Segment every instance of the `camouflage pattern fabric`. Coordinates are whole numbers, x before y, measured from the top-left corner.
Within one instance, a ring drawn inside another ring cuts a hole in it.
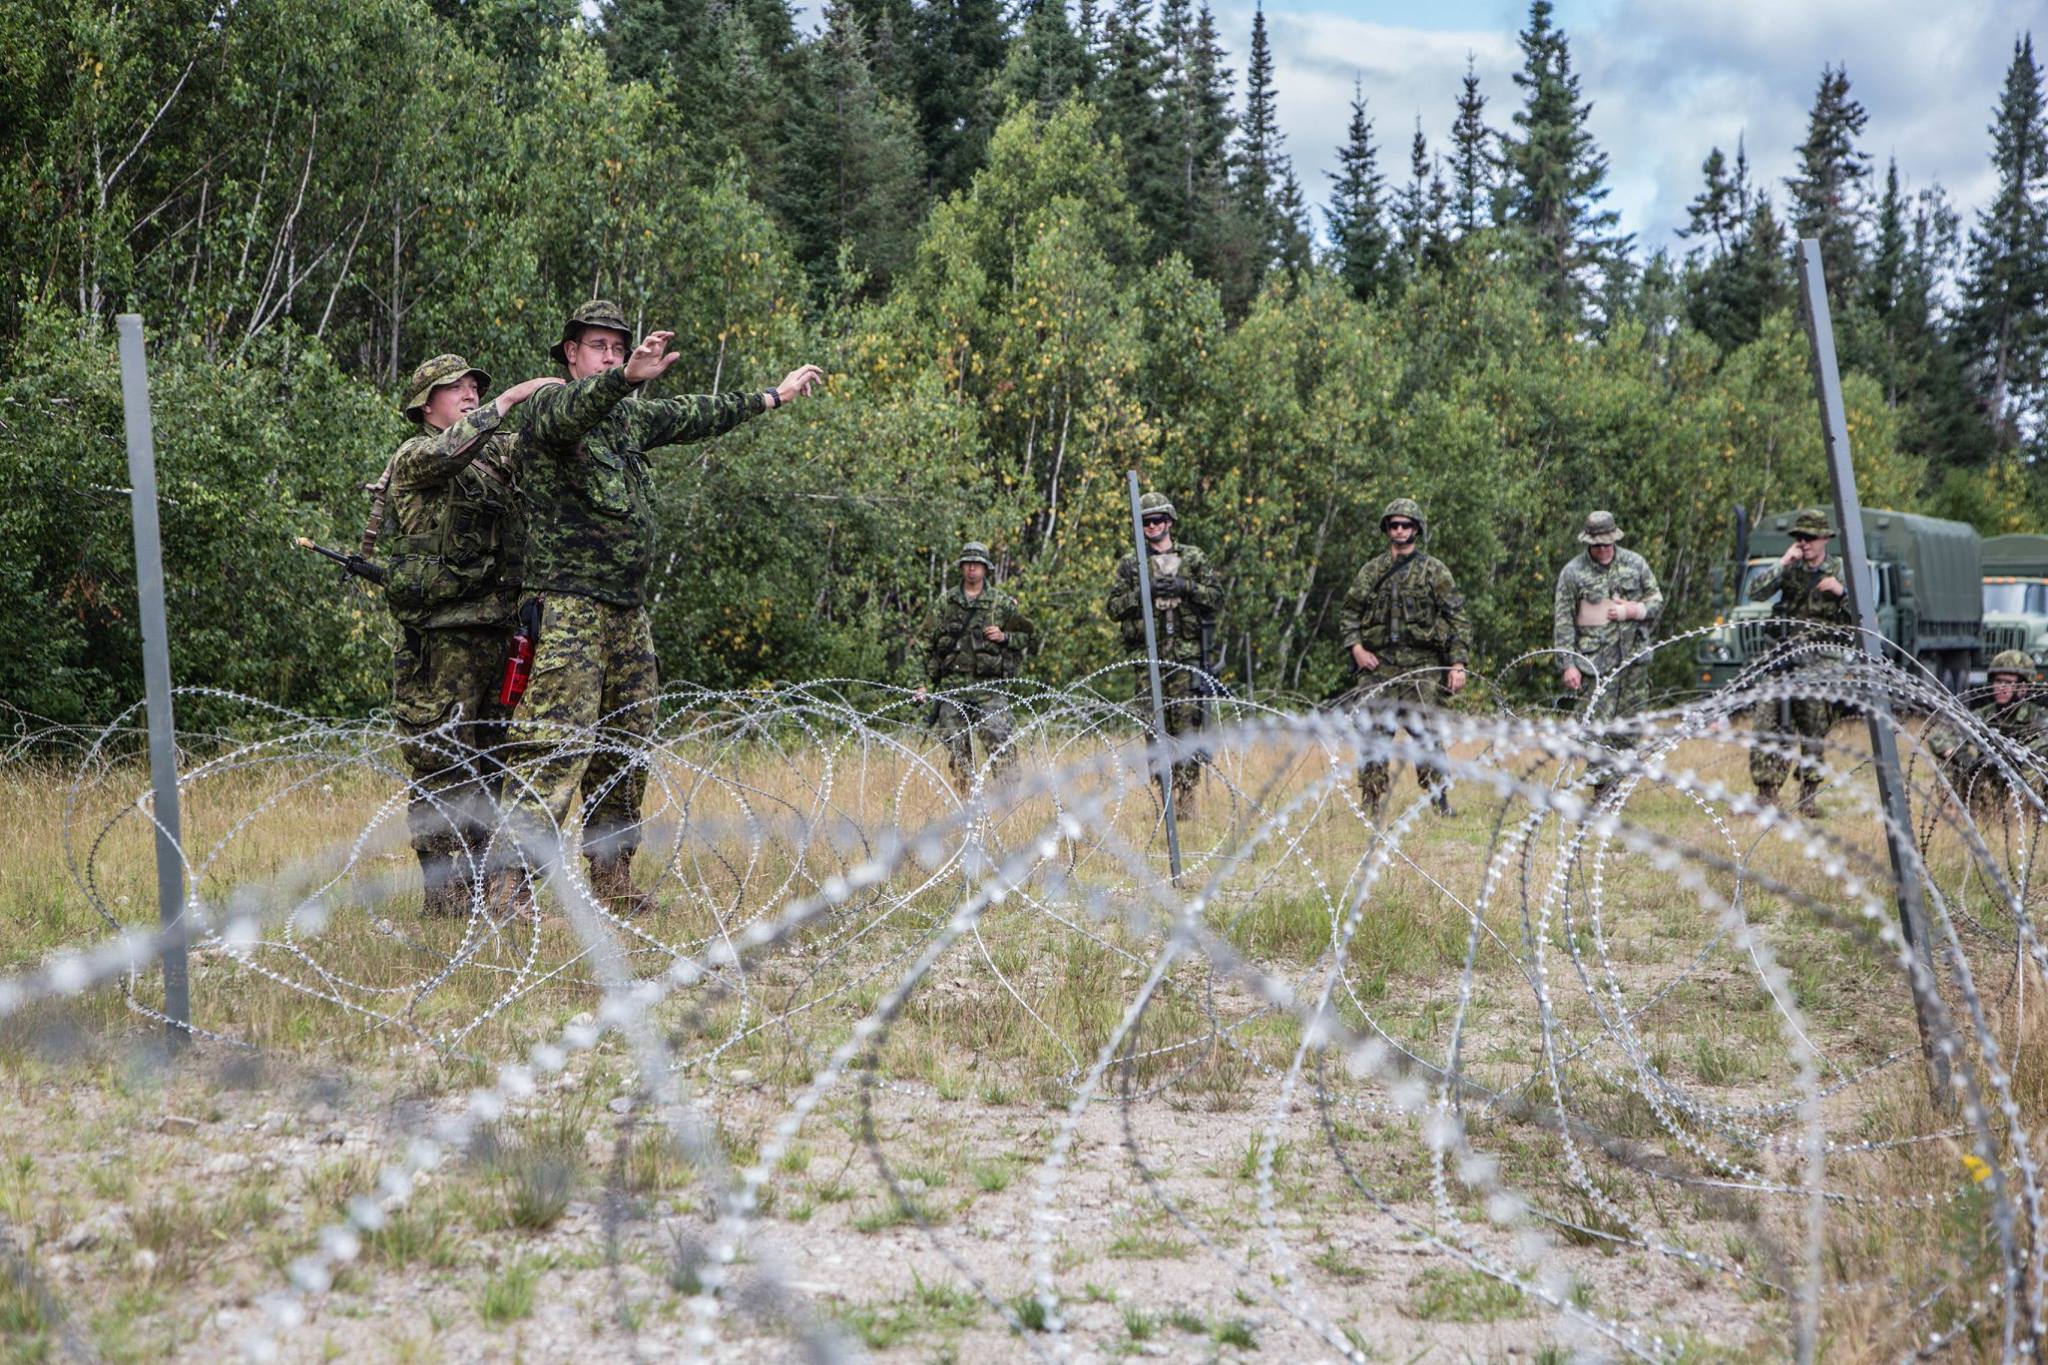
[[[393,659],[393,711],[413,785],[407,812],[408,828],[431,893],[438,877],[471,878],[475,869],[459,857],[466,851],[479,857],[495,821],[493,808],[500,772],[495,753],[504,742],[506,711],[497,704],[497,690],[511,632],[502,626],[462,626],[428,630],[404,629]]]
[[[1848,625],[1850,618],[1846,595],[1838,597],[1818,592],[1818,583],[1829,576],[1846,584],[1842,559],[1830,554],[1818,566],[1772,564],[1759,574],[1749,589],[1751,601],[1778,593],[1772,620],[1786,623],[1784,639],[1796,638],[1808,628]],[[1787,707],[1790,733],[1798,752],[1797,766],[1803,783],[1812,786],[1822,781],[1818,765],[1824,753],[1824,741],[1836,720],[1836,707],[1822,698],[1794,698]],[[1748,768],[1754,785],[1762,792],[1775,793],[1795,766],[1792,759],[1751,749]],[[1777,703],[1762,703],[1750,710],[1752,728],[1773,733],[1781,729]]]
[[[1559,668],[1577,667],[1583,676],[1576,704],[1589,715],[1595,686],[1606,684],[1599,706],[1601,718],[1627,716],[1643,708],[1648,698],[1648,672],[1641,663],[1623,673],[1617,673],[1625,661],[1650,642],[1663,607],[1661,589],[1645,558],[1633,551],[1618,547],[1611,562],[1603,567],[1583,551],[1566,564],[1556,583],[1553,606],[1553,648],[1560,650]],[[1577,622],[1581,604],[1608,601],[1640,602],[1646,609],[1646,618],[1582,626]],[[1602,741],[1607,747],[1620,750],[1634,749],[1640,736],[1616,733]],[[1612,780],[1612,770],[1594,764],[1587,776],[1598,787]]]
[[[567,822],[579,785],[583,791],[584,853],[594,856],[630,854],[639,844],[640,813],[646,782],[645,768],[613,748],[641,749],[654,731],[659,678],[647,611],[570,594],[546,596],[530,683],[513,721],[513,734],[522,756],[535,758],[522,772],[525,781],[506,794],[516,828],[531,857],[545,857],[543,813],[559,828]]]
[[[425,432],[402,443],[388,466],[386,495],[397,529],[388,549],[387,606],[399,623],[419,629],[506,624],[517,611],[522,581],[525,521],[517,493],[518,437],[502,429],[497,408],[487,402],[443,432]]]
[[[1007,746],[1015,729],[1007,698],[1000,693],[977,689],[963,692],[949,692],[936,699],[938,710],[936,728],[939,740],[944,747],[956,786],[964,792],[971,788],[974,773],[973,738],[979,733],[985,753],[990,756],[994,770],[1000,772],[1014,760],[1014,753]]]
[[[733,392],[668,399],[636,398],[621,366],[583,380],[542,389],[520,407],[526,459],[523,475],[529,526],[526,577],[529,591],[579,595],[622,607],[642,606],[655,557],[656,522],[647,455],[659,447],[702,440],[722,434],[767,408],[762,392]]]
[[[1223,586],[1201,549],[1178,543],[1168,552],[1148,552],[1152,579],[1179,580],[1181,592],[1161,593],[1155,581],[1153,601],[1158,653],[1161,660],[1200,665],[1200,626],[1203,619],[1213,620],[1223,601]],[[1133,653],[1142,653],[1145,645],[1144,619],[1135,554],[1125,554],[1117,566],[1106,606],[1107,614],[1118,624],[1123,647]]]
[[[976,597],[969,598],[963,586],[957,584],[946,591],[926,639],[926,678],[933,689],[946,685],[949,679],[962,681],[979,678],[1009,679],[1018,676],[1032,629],[1013,597],[988,585]],[[1006,635],[1000,643],[986,638],[985,629],[992,624]]]
[[[1442,672],[1423,672],[1403,679],[1400,675],[1417,669],[1438,670],[1445,666],[1435,651],[1402,647],[1376,652],[1381,666],[1372,674],[1361,674],[1357,681],[1372,692],[1373,702],[1420,707],[1444,707],[1450,700]],[[1362,799],[1370,812],[1384,803],[1392,781],[1391,763],[1383,759],[1363,762],[1356,771]],[[1440,766],[1423,761],[1417,765],[1417,780],[1426,792],[1434,792],[1444,785],[1447,776]],[[1386,685],[1376,686],[1372,680],[1377,677],[1391,679]]]
[[[1470,662],[1472,639],[1463,598],[1447,565],[1419,549],[1402,558],[1385,551],[1367,562],[1357,573],[1344,599],[1340,619],[1341,640],[1346,651],[1359,644],[1382,659],[1391,654],[1422,657],[1437,665]]]
[[[1976,790],[1980,795],[2003,790],[2002,780],[1972,782],[1973,777],[1997,779],[1997,770],[1990,766],[1990,760],[1960,729],[1946,724],[1935,727],[1928,737],[1928,747],[1944,765],[1950,782],[1960,794]],[[2048,710],[2024,698],[2002,707],[1988,694],[1972,705],[1973,714],[1987,727],[2017,747],[2048,755]]]
[[[1152,579],[1155,637],[1161,672],[1166,735],[1177,740],[1198,734],[1208,721],[1207,699],[1198,694],[1193,668],[1202,667],[1201,623],[1213,620],[1223,598],[1223,587],[1204,553],[1193,545],[1177,544],[1170,551],[1153,551],[1148,545],[1149,573]],[[1127,553],[1118,564],[1106,605],[1107,614],[1118,623],[1123,646],[1133,653],[1142,654],[1145,647],[1144,610],[1135,555]],[[1177,802],[1185,802],[1199,783],[1207,755],[1198,748],[1172,765],[1170,786]],[[1142,665],[1134,669],[1134,706],[1149,731],[1153,723],[1149,669]]]

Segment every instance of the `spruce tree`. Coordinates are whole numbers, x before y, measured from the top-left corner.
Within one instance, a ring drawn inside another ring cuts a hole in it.
[[[1034,0],[1024,9],[1021,27],[993,88],[997,107],[1008,108],[1013,104],[1034,107],[1043,117],[1081,89],[1084,56],[1080,39],[1069,24],[1062,0]]]
[[[2043,83],[2029,33],[2016,43],[1991,126],[1998,190],[1971,230],[1957,335],[1988,407],[1999,444],[2008,450],[2017,447],[2030,423],[2038,439],[2048,419],[2048,121],[2044,121]]]
[[[1000,115],[989,90],[1007,57],[1007,31],[1000,0],[928,0],[915,12],[912,90],[931,188],[939,196],[964,187],[980,164],[995,120]]]
[[[1493,136],[1484,119],[1486,97],[1481,94],[1473,57],[1469,55],[1452,131],[1452,218],[1461,236],[1477,230],[1491,220],[1494,182],[1492,153],[1488,145]]]
[[[1528,27],[1519,36],[1525,63],[1513,80],[1524,91],[1525,105],[1512,116],[1518,132],[1500,136],[1505,172],[1505,218],[1529,243],[1549,301],[1562,323],[1575,327],[1582,322],[1593,275],[1627,250],[1628,238],[1613,234],[1619,215],[1598,205],[1606,198],[1607,156],[1598,149],[1586,125],[1591,105],[1580,100],[1579,78],[1571,67],[1567,35],[1551,24],[1551,0],[1532,0]]]
[[[1267,271],[1278,264],[1294,270],[1306,264],[1308,251],[1305,204],[1278,126],[1273,62],[1262,5],[1256,8],[1247,72],[1244,112],[1235,159],[1235,189],[1242,220],[1253,236],[1247,255],[1255,289]]]
[[[1392,237],[1385,220],[1384,177],[1377,167],[1377,150],[1373,142],[1373,129],[1361,85],[1356,84],[1346,142],[1339,152],[1339,170],[1330,174],[1333,184],[1330,205],[1326,212],[1336,273],[1357,298],[1367,300],[1386,294],[1397,278],[1396,262],[1392,256]]]
[[[1818,239],[1832,309],[1838,310],[1854,295],[1863,264],[1864,184],[1870,174],[1869,156],[1857,149],[1856,142],[1867,122],[1867,112],[1852,96],[1846,69],[1826,66],[1820,78],[1805,140],[1799,146],[1796,173],[1785,180],[1790,199],[1791,222],[1795,237]]]
[[[1118,0],[1105,25],[1102,63],[1093,99],[1102,112],[1102,131],[1120,140],[1128,193],[1155,250],[1171,248],[1181,227],[1172,152],[1167,141],[1166,128],[1155,92],[1161,81],[1161,53],[1148,29],[1149,0]]]
[[[1688,207],[1688,225],[1677,232],[1683,238],[1711,238],[1716,257],[1726,251],[1729,239],[1742,222],[1737,183],[1731,174],[1723,151],[1717,146],[1712,148],[1702,168],[1705,185]]]

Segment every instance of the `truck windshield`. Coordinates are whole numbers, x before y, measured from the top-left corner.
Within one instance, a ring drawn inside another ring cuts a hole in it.
[[[2021,615],[2048,615],[2048,579],[2017,579],[2007,578],[1995,581],[1987,580],[1983,585],[1983,602],[1985,611]]]

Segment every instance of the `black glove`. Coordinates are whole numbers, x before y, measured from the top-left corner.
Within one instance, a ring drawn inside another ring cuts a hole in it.
[[[1185,583],[1179,575],[1156,575],[1152,580],[1152,589],[1154,597],[1178,597],[1185,591]]]

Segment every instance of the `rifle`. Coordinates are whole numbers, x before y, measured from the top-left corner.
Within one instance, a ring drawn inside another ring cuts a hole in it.
[[[294,542],[300,547],[327,558],[341,565],[346,573],[380,586],[388,582],[388,569],[358,554],[342,552],[324,547],[305,537],[297,537]]]

